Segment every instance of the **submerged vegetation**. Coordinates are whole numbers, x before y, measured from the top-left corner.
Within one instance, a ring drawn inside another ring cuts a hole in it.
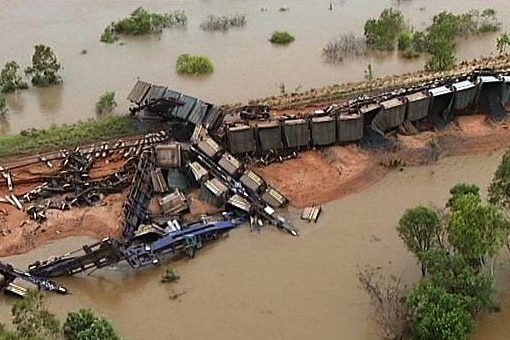
[[[496,41],[496,46],[499,54],[500,53],[501,54],[506,52],[507,47],[509,47],[510,45],[510,34],[507,32],[505,32],[500,34]]]
[[[430,25],[423,31],[417,31],[408,26],[402,13],[395,9],[385,9],[377,19],[372,18],[366,21],[364,28],[364,35],[368,46],[374,50],[393,51],[396,45],[404,58],[416,58],[423,52],[428,52],[431,56],[426,65],[427,70],[438,71],[449,69],[456,63],[455,51],[456,40],[472,35],[498,31],[502,24],[496,19],[496,10],[488,8],[480,12],[475,10],[457,15],[444,11],[434,16]]]
[[[323,49],[322,53],[326,60],[326,61],[331,63],[342,62],[346,58],[360,56],[365,55],[366,51],[366,43],[365,39],[360,37],[356,37],[353,33],[349,33],[345,34],[342,34],[337,38],[328,42],[326,46]]]
[[[0,323],[0,339],[13,340],[57,339],[74,340],[86,339],[93,340],[117,340],[121,338],[116,333],[110,321],[102,317],[97,316],[89,309],[81,309],[76,312],[71,312],[67,314],[66,320],[62,326],[55,314],[48,310],[43,294],[38,291],[30,291],[24,299],[14,303],[11,310],[13,330],[9,330],[4,324]]]
[[[196,55],[182,54],[177,59],[176,63],[176,67],[177,73],[185,75],[205,75],[213,73],[214,69],[212,61],[208,57],[200,55]]]
[[[95,109],[96,109],[96,113],[100,114],[111,113],[117,106],[117,104],[115,100],[115,92],[113,91],[107,91],[101,96],[96,104]]]
[[[164,283],[172,283],[178,281],[180,278],[179,274],[173,270],[169,265],[166,269],[165,273],[161,278],[161,282]]]
[[[494,277],[496,258],[508,241],[510,233],[510,222],[508,218],[510,195],[510,149],[505,155],[495,174],[489,188],[489,200],[485,201],[480,195],[480,188],[473,184],[459,183],[450,190],[450,196],[442,213],[435,208],[421,206],[407,210],[400,220],[397,228],[399,235],[410,252],[414,254],[421,266],[422,278],[409,290],[401,285],[399,280],[394,279],[392,284],[388,286],[382,278],[375,277],[366,269],[359,272],[360,285],[370,296],[374,307],[375,319],[381,329],[382,335],[387,339],[402,338],[410,333],[414,339],[467,339],[474,329],[476,315],[483,311],[494,311],[497,307],[495,300],[496,284]],[[405,320],[403,325],[394,320]],[[398,318],[387,317],[396,315]]]
[[[236,14],[232,16],[219,16],[209,15],[205,21],[200,24],[200,27],[205,31],[227,31],[232,28],[239,27],[243,27],[246,23],[246,16],[243,14]]]
[[[31,81],[34,86],[39,86],[44,87],[61,83],[62,79],[59,74],[61,66],[54,51],[48,46],[41,44],[35,45],[34,53],[32,57],[32,65],[31,65],[25,69],[25,74],[31,78]]]
[[[296,39],[291,34],[286,31],[274,31],[269,40],[271,43],[278,44],[288,44],[294,41]]]
[[[0,92],[7,93],[15,91],[19,89],[24,89],[28,88],[27,83],[23,81],[22,77],[19,74],[20,67],[17,62],[13,61],[8,61],[5,65],[0,74]]]
[[[4,116],[6,113],[7,112],[6,99],[4,94],[0,92],[0,117]]]
[[[132,35],[139,35],[146,34],[161,33],[164,28],[177,27],[184,27],[187,23],[187,17],[182,9],[171,12],[162,14],[150,12],[142,7],[138,7],[128,17],[112,23],[106,27],[101,36],[100,41],[107,43],[113,43],[119,39],[119,34]]]
[[[0,136],[0,157],[14,156],[24,154],[70,147],[82,144],[95,142],[134,134],[138,132],[131,117],[123,116],[108,116],[95,120],[92,119],[84,122],[78,122],[68,126],[52,127],[42,130],[33,129],[24,131],[16,135]]]

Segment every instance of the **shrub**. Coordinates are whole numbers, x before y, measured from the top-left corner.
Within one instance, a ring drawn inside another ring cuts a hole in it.
[[[119,35],[116,32],[114,26],[114,24],[113,23],[106,27],[101,36],[100,41],[106,43],[112,43],[118,40],[119,39]]]
[[[222,16],[218,17],[211,15],[199,26],[206,31],[226,31],[231,28],[244,26],[246,23],[246,16],[242,14],[236,14],[230,17],[226,16]]]
[[[163,283],[170,283],[178,281],[180,278],[180,277],[169,265],[166,269],[165,274],[162,276],[161,281]]]
[[[34,86],[47,86],[61,83],[62,79],[58,73],[61,67],[53,50],[48,46],[41,44],[35,46],[35,50],[32,59],[32,65],[26,68],[25,73],[26,75],[31,76],[31,81]]]
[[[113,23],[106,27],[101,36],[100,41],[107,43],[111,43],[118,40],[118,34],[134,35],[138,35],[154,33],[160,33],[165,28],[180,26],[185,26],[187,23],[187,18],[183,10],[178,10],[162,14],[149,12],[142,7],[139,7],[133,11],[128,18],[125,18]]]
[[[337,39],[331,41],[323,48],[322,53],[325,58],[327,62],[339,62],[343,61],[345,57],[359,56],[364,55],[366,51],[366,46],[365,39],[360,37],[356,37],[353,33],[349,33],[340,35]]]
[[[190,75],[205,75],[213,73],[214,69],[212,61],[208,57],[200,55],[196,55],[182,54],[177,59],[176,65],[176,69],[179,74]]]
[[[117,105],[116,101],[115,100],[115,92],[113,91],[107,91],[101,96],[96,104],[96,112],[100,114],[109,113],[111,113]]]
[[[90,309],[81,309],[76,312],[72,312],[68,313],[66,320],[63,326],[63,332],[66,340],[93,339],[103,339],[118,340],[119,338],[110,322],[104,318],[96,316]]]
[[[271,43],[280,44],[288,44],[294,41],[296,39],[291,34],[285,31],[274,31],[272,35],[269,40]]]
[[[12,92],[18,89],[24,89],[28,88],[27,83],[23,81],[21,76],[18,73],[20,66],[14,61],[8,61],[5,65],[0,74],[0,91],[5,93]]]

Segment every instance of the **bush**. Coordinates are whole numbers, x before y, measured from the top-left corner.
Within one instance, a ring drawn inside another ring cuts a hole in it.
[[[116,101],[115,100],[115,92],[113,91],[107,91],[101,96],[96,104],[96,112],[100,114],[111,113],[117,105]]]
[[[128,18],[125,18],[113,23],[106,27],[101,36],[100,41],[107,43],[111,43],[118,40],[118,34],[134,35],[138,35],[154,33],[160,33],[165,28],[180,26],[185,26],[187,23],[187,18],[183,10],[177,10],[173,12],[161,14],[149,12],[142,7],[139,7],[134,10]]]
[[[44,87],[61,83],[62,79],[58,73],[61,67],[53,50],[48,46],[41,44],[35,46],[35,50],[32,59],[32,65],[26,68],[25,74],[32,77],[31,81],[34,86],[40,86]]]
[[[167,267],[164,275],[162,276],[161,281],[163,283],[172,283],[177,281],[181,278],[180,277],[170,266],[168,267]]]
[[[6,93],[15,91],[15,90],[28,88],[27,83],[23,81],[21,76],[18,73],[20,67],[15,61],[11,61],[6,63],[0,74],[0,92]]]
[[[183,54],[178,57],[176,64],[176,69],[179,74],[190,75],[205,75],[213,73],[214,69],[212,61],[208,57],[200,55],[195,55]]]
[[[98,317],[89,309],[81,309],[78,311],[69,313],[63,326],[63,332],[66,340],[106,339],[113,340],[118,340],[119,338],[109,321],[102,317]]]
[[[118,40],[119,39],[119,35],[116,33],[113,22],[112,24],[106,27],[101,36],[100,41],[106,43],[112,43]]]
[[[294,41],[296,39],[292,35],[285,31],[274,31],[272,35],[269,40],[271,43],[280,44],[288,44]]]
[[[199,26],[206,31],[226,31],[231,28],[244,26],[246,23],[246,19],[245,15],[241,14],[236,14],[230,17],[226,16],[222,16],[218,17],[211,15]]]

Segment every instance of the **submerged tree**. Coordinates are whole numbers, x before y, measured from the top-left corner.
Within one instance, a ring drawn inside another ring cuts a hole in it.
[[[48,46],[40,44],[35,46],[35,50],[32,59],[32,65],[26,68],[25,74],[31,77],[32,84],[35,86],[47,86],[57,84],[59,84],[62,80],[59,74],[61,67],[53,50]]]
[[[439,340],[458,340],[467,339],[474,327],[474,324],[472,316],[467,308],[468,302],[465,296],[459,294],[451,293],[430,281],[425,280],[418,284],[408,297],[407,301],[411,314],[411,327],[413,334],[413,338],[426,340],[430,339]]]
[[[397,231],[409,250],[420,260],[422,276],[424,276],[426,272],[426,267],[421,259],[421,255],[432,247],[441,244],[441,235],[443,228],[440,216],[436,209],[420,206],[419,207],[408,209],[401,218],[397,227]]]
[[[15,90],[28,88],[27,83],[23,81],[22,77],[18,73],[20,66],[14,61],[8,61],[5,65],[0,74],[0,92],[6,93],[15,91]]]
[[[384,9],[380,15],[379,18],[375,19],[374,18],[367,20],[364,26],[364,35],[366,39],[367,45],[379,50],[394,50],[396,41],[399,34],[405,27],[404,15],[398,10],[390,8],[388,9]]]

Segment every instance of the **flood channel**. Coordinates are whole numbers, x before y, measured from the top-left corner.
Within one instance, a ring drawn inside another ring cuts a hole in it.
[[[395,225],[405,209],[421,204],[443,206],[448,196],[448,189],[458,182],[473,182],[486,189],[500,160],[502,151],[473,156],[445,158],[433,166],[414,167],[392,172],[381,181],[364,191],[325,205],[323,214],[317,224],[299,223],[297,212],[291,209],[290,214],[301,230],[301,236],[296,238],[267,226],[261,233],[250,232],[248,227],[242,227],[231,232],[229,237],[214,244],[198,253],[196,259],[176,261],[172,264],[182,277],[177,284],[163,284],[158,281],[165,270],[164,266],[136,272],[129,269],[127,265],[99,270],[89,276],[78,276],[59,280],[71,289],[74,294],[67,296],[48,295],[50,307],[63,317],[67,312],[86,306],[94,309],[111,319],[126,339],[355,339],[367,340],[379,339],[370,320],[371,307],[367,297],[358,287],[356,275],[359,266],[365,265],[380,266],[385,274],[395,274],[410,284],[419,278],[419,268],[411,254],[405,249],[395,230]],[[502,294],[502,312],[479,318],[476,339],[507,339],[510,328],[510,297]],[[7,259],[21,268],[36,260],[65,253],[90,240],[79,238],[58,241],[24,255]],[[498,270],[498,278],[503,287],[510,288],[510,265],[504,260]],[[2,298],[0,302],[0,320],[8,320],[10,299]],[[181,294],[176,300],[169,297]]]
[[[383,0],[379,1],[357,0],[332,0],[333,10],[328,10],[330,1],[324,0],[300,1],[285,0],[235,1],[228,0],[164,1],[150,0],[128,1],[2,0],[0,4],[0,65],[15,59],[23,69],[29,64],[34,45],[41,43],[51,46],[61,61],[64,81],[63,85],[46,88],[34,88],[7,96],[7,102],[10,114],[0,120],[0,135],[16,133],[23,129],[48,127],[53,124],[71,123],[95,117],[94,104],[104,92],[114,90],[119,104],[116,113],[127,113],[128,103],[125,99],[129,91],[138,78],[157,84],[163,84],[182,92],[216,103],[246,102],[251,99],[279,94],[281,84],[290,92],[339,83],[363,80],[368,64],[372,64],[375,77],[414,71],[423,68],[426,57],[410,60],[400,59],[396,53],[381,53],[345,61],[336,65],[326,63],[321,55],[323,47],[340,34],[351,32],[362,37],[364,22],[371,17],[377,17],[383,9],[393,6],[402,11],[416,29],[423,29],[434,15],[443,10],[459,13],[473,9],[496,8],[503,30],[510,30],[510,18],[507,14],[507,2],[498,0],[474,1]],[[188,18],[187,29],[166,29],[162,34],[122,39],[124,45],[100,43],[99,38],[104,28],[111,22],[127,16],[139,5],[155,11],[185,10]],[[196,79],[176,75],[175,60],[182,53],[201,54],[209,56],[216,67],[211,76]],[[459,60],[476,58],[496,51],[495,45],[496,33],[459,42],[457,52]],[[232,15],[242,12],[247,16],[247,26],[225,32],[203,32],[199,25],[210,15]],[[297,40],[288,46],[274,46],[267,41],[273,30],[288,30]],[[280,12],[279,7],[287,7],[288,11]]]

